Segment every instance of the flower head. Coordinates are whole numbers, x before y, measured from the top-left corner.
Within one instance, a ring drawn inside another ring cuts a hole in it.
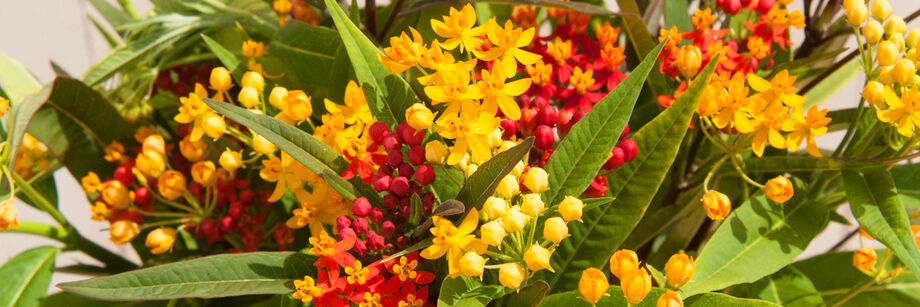
[[[172,228],[160,227],[150,232],[147,237],[145,243],[146,246],[151,249],[151,253],[157,255],[165,253],[171,250],[176,239],[176,230]]]
[[[609,283],[605,275],[598,268],[589,268],[584,270],[578,285],[578,289],[581,295],[579,298],[583,299],[592,304],[596,304],[599,300],[608,295],[607,291],[609,288]]]
[[[455,8],[451,7],[448,16],[443,16],[441,20],[432,19],[431,24],[432,30],[438,35],[446,39],[445,41],[437,43],[444,49],[452,50],[459,46],[461,52],[468,51],[472,51],[478,49],[482,43],[479,37],[486,33],[484,28],[475,26],[476,20],[476,13],[472,5],[468,3],[459,11]]]
[[[491,49],[482,52],[474,50],[474,54],[478,58],[485,61],[490,61],[498,59],[500,64],[504,70],[510,72],[517,71],[517,61],[524,65],[530,65],[535,63],[540,59],[539,55],[520,49],[527,46],[533,41],[536,29],[532,28],[525,29],[521,28],[514,28],[513,24],[510,20],[506,21],[504,27],[498,24],[494,19],[490,19],[486,26],[486,33],[489,40],[493,45]]]
[[[731,205],[730,200],[727,195],[714,190],[712,190],[705,192],[701,201],[708,218],[715,220],[722,220],[728,215],[731,209]]]
[[[471,234],[477,227],[479,216],[477,210],[473,207],[457,228],[450,220],[436,216],[432,218],[434,227],[429,230],[434,237],[432,245],[428,247],[421,252],[421,256],[426,259],[438,259],[446,254],[449,266],[449,275],[455,277],[460,276],[459,261],[464,252],[473,251],[480,255],[486,252],[487,245]]]
[[[695,272],[695,266],[693,258],[682,252],[677,254],[672,255],[665,266],[665,274],[666,272],[668,286],[674,289],[678,289],[688,282]]]

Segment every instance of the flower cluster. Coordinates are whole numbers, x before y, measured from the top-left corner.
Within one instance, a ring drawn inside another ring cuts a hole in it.
[[[13,176],[17,176],[24,180],[32,179],[37,176],[48,175],[52,161],[47,147],[29,133],[24,133],[23,138],[18,148],[18,152],[14,158],[13,169],[11,170],[6,167],[6,159],[10,159],[10,144],[8,141],[3,143],[0,147],[0,156],[2,156],[0,163],[4,165],[0,171],[0,176],[5,177],[9,186],[8,197],[0,202],[0,230],[5,231],[10,228],[19,228],[18,214],[18,210],[12,198],[16,193],[16,186],[14,183]],[[3,97],[0,97],[0,117],[3,117],[9,113],[10,107],[10,101]]]
[[[283,26],[292,18],[313,25],[317,24],[321,19],[321,15],[307,1],[299,0],[274,0],[272,3],[272,8],[278,15],[280,25]]]
[[[633,306],[643,301],[651,290],[651,278],[647,269],[641,266],[637,254],[631,250],[622,249],[616,251],[611,257],[609,263],[610,272],[620,281],[620,286],[628,303]],[[665,276],[669,290],[660,296],[657,302],[657,306],[683,306],[683,302],[678,290],[691,279],[695,271],[695,265],[693,259],[682,252],[671,256],[665,266]],[[583,273],[578,285],[578,289],[582,296],[580,298],[595,304],[608,294],[609,282],[605,273],[598,268],[587,268]]]

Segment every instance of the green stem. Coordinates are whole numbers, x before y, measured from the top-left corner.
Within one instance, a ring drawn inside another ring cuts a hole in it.
[[[140,16],[137,12],[131,0],[118,0],[118,2],[123,9],[130,17],[136,21],[141,20]]]
[[[725,161],[729,158],[729,154],[726,154],[719,160],[713,165],[713,167],[710,171],[705,178],[703,182],[703,187],[704,191],[708,191],[709,189],[709,183],[714,173],[718,171],[718,170]]]
[[[21,188],[24,193],[34,202],[36,206],[47,213],[61,226],[68,228],[72,228],[68,221],[62,216],[55,206],[50,203],[43,195],[17,174],[9,170],[6,165],[2,165],[2,171],[12,178],[15,182],[17,187]]]
[[[64,228],[56,226],[40,223],[25,221],[19,223],[19,228],[10,228],[7,232],[31,234],[47,237],[64,243],[66,243],[70,241],[71,234]]]
[[[76,233],[74,233],[72,244],[81,251],[105,264],[107,270],[114,272],[122,272],[132,270],[138,268],[138,265],[100,246]]]

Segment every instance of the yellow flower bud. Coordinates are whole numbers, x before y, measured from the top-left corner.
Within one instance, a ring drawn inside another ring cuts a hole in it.
[[[225,92],[231,88],[232,88],[233,84],[232,78],[230,72],[226,68],[222,67],[217,67],[212,69],[209,80],[211,88],[217,91],[221,92]]]
[[[862,248],[862,249],[855,251],[853,255],[853,266],[862,271],[867,272],[871,272],[875,270],[875,266],[877,261],[877,256],[875,250],[870,248]]]
[[[516,177],[520,177],[523,173],[526,168],[526,164],[523,161],[519,161],[515,166],[510,173]]]
[[[225,132],[226,126],[224,120],[221,116],[216,113],[211,112],[204,115],[202,126],[205,134],[214,139],[220,138]]]
[[[127,220],[120,220],[111,224],[110,229],[110,241],[116,244],[124,244],[129,242],[136,236],[141,232],[137,224],[131,221]]]
[[[263,56],[265,47],[264,43],[250,40],[245,40],[242,45],[242,53],[244,57],[253,58],[260,58]]]
[[[861,30],[863,35],[866,39],[867,43],[872,44],[872,45],[876,44],[881,40],[884,30],[882,26],[878,21],[874,20],[869,20],[866,24]]]
[[[767,198],[779,204],[784,203],[793,197],[794,193],[793,186],[792,182],[787,178],[783,176],[779,176],[770,180],[765,184],[764,191]]]
[[[507,234],[504,229],[499,220],[495,220],[482,224],[480,227],[481,236],[481,240],[486,244],[491,246],[500,247],[503,240]]]
[[[237,98],[240,103],[245,107],[250,109],[256,107],[261,103],[259,97],[259,92],[257,89],[250,87],[245,87],[240,90]]]
[[[884,102],[884,96],[883,98],[884,90],[884,85],[876,81],[868,81],[862,92],[862,97],[871,105],[875,105]]]
[[[506,232],[511,233],[520,232],[524,230],[524,227],[529,219],[528,216],[521,212],[520,207],[515,206],[510,209],[507,214],[502,217],[501,218],[502,225],[505,227]]]
[[[656,307],[684,307],[683,302],[681,297],[679,293],[669,290],[667,292],[661,295],[656,304]]]
[[[217,181],[217,177],[216,168],[213,162],[209,161],[201,161],[203,162],[198,162],[192,165],[191,169],[191,173],[193,180],[203,186],[208,187],[213,186]]]
[[[913,84],[916,74],[916,67],[910,59],[903,59],[898,60],[891,72],[894,78],[895,82],[904,85],[908,85]]]
[[[471,163],[466,166],[463,171],[464,171],[464,175],[467,179],[468,178],[474,174],[478,168],[478,166],[477,164],[473,164]]]
[[[906,44],[908,48],[913,48],[920,44],[920,29],[912,29],[912,30],[908,32],[905,38],[905,44]]]
[[[522,200],[521,211],[525,214],[531,217],[536,217],[545,210],[545,205],[541,198],[539,194],[532,193],[523,195]]]
[[[287,93],[285,97],[282,112],[286,117],[298,123],[308,119],[313,114],[312,105],[310,101],[310,97],[306,95],[303,91],[295,90]]]
[[[426,161],[431,164],[443,165],[444,161],[449,153],[448,148],[441,142],[437,140],[428,142],[425,146],[425,153]]]
[[[689,45],[681,48],[676,61],[677,66],[682,75],[686,78],[691,78],[697,74],[701,65],[702,57],[700,49],[697,46]]]
[[[142,151],[152,150],[160,154],[165,154],[165,143],[164,139],[161,135],[157,134],[153,134],[146,137],[143,142],[142,147]]]
[[[578,285],[578,288],[581,295],[579,298],[587,301],[592,304],[596,304],[599,300],[608,295],[607,292],[609,288],[609,283],[602,271],[596,268],[589,268],[584,270]]]
[[[579,198],[571,196],[566,196],[563,200],[558,206],[558,210],[563,219],[567,222],[573,221],[574,220],[581,221],[582,213],[583,207],[584,209],[584,204]]]
[[[103,186],[97,174],[91,171],[87,175],[81,178],[81,184],[83,189],[85,193],[90,194],[96,193],[101,190]]]
[[[865,4],[863,0],[844,0],[845,15],[849,24],[854,27],[859,27],[868,16],[868,9]]]
[[[482,211],[485,216],[487,220],[495,220],[507,214],[508,212],[508,207],[506,201],[503,199],[495,197],[489,197],[483,205]]]
[[[6,231],[10,228],[19,228],[18,215],[18,211],[16,206],[12,198],[8,198],[0,203],[0,230]]]
[[[708,217],[713,220],[722,220],[730,213],[731,207],[730,199],[724,194],[714,190],[707,191],[701,200],[705,211]]]
[[[263,136],[254,134],[252,140],[252,145],[254,150],[259,153],[266,155],[271,155],[277,150],[276,146]]]
[[[883,84],[889,86],[893,85],[895,81],[895,80],[893,72],[894,65],[889,65],[891,66],[881,66],[880,69],[879,76],[877,80]]]
[[[544,238],[554,243],[555,244],[559,244],[561,241],[569,236],[567,226],[565,222],[562,218],[558,217],[553,217],[546,220],[544,224],[543,234]]]
[[[495,190],[498,194],[507,199],[510,199],[520,193],[518,181],[513,175],[508,174],[501,180]]]
[[[109,180],[105,184],[101,194],[102,199],[108,204],[117,209],[127,209],[130,205],[132,201],[130,193],[127,187],[118,180]]]
[[[135,166],[141,173],[149,178],[157,178],[165,169],[165,161],[163,155],[155,151],[149,150],[145,151],[142,151],[137,157],[135,161]]]
[[[695,267],[694,260],[690,257],[682,252],[677,254],[672,255],[665,266],[665,270],[668,286],[674,289],[679,289],[688,282],[689,282],[695,271]]]
[[[553,252],[543,247],[538,244],[533,244],[526,252],[525,250],[524,259],[525,263],[530,271],[534,272],[545,269],[549,270],[551,272],[555,272],[553,268],[550,263],[550,258]]]
[[[405,115],[407,123],[413,128],[417,130],[426,130],[430,128],[434,119],[434,115],[431,110],[427,108],[424,104],[420,103],[415,103],[405,111]]]
[[[288,93],[287,89],[283,87],[274,87],[271,92],[269,96],[269,101],[271,105],[279,109],[284,109],[284,102],[286,97]]]
[[[229,172],[233,172],[237,169],[243,166],[242,164],[241,151],[237,152],[230,150],[228,147],[221,155],[219,159],[219,163],[221,167]]]
[[[651,289],[651,281],[650,276],[645,268],[640,268],[634,272],[634,273],[624,277],[621,281],[621,287],[627,300],[631,304],[637,304],[643,301]]]
[[[150,232],[147,236],[145,243],[146,247],[150,248],[151,253],[157,255],[165,253],[171,250],[176,239],[177,230],[171,228],[161,227]]]
[[[487,260],[473,251],[470,251],[465,254],[459,259],[459,270],[461,275],[468,277],[478,277],[482,278],[483,273],[485,264]]]
[[[890,36],[896,33],[900,33],[902,34],[906,32],[906,26],[905,22],[901,17],[897,16],[892,16],[885,22],[884,26],[885,30],[885,34]]]
[[[525,186],[533,193],[541,193],[546,191],[549,189],[548,182],[548,176],[545,170],[541,168],[537,167],[532,167],[524,173],[524,178],[523,182]]]
[[[899,56],[897,48],[893,41],[886,40],[879,43],[877,52],[876,57],[877,62],[878,60],[879,65],[886,66],[894,65],[894,63],[898,60]]]
[[[249,71],[243,75],[241,85],[244,87],[255,88],[258,92],[262,92],[264,88],[264,78],[259,72]]]
[[[90,210],[92,214],[91,219],[98,221],[103,221],[110,217],[112,212],[109,210],[107,205],[103,202],[96,201],[95,204],[90,207]]]
[[[518,263],[503,263],[499,268],[499,280],[501,284],[509,288],[514,289],[518,289],[525,278],[523,270]]]
[[[186,180],[184,175],[177,171],[172,170],[164,172],[158,179],[157,184],[157,190],[161,195],[169,200],[173,200],[182,196],[186,189]]]
[[[639,267],[639,261],[635,252],[627,249],[617,250],[610,258],[610,267],[611,273],[619,279],[623,279],[628,275],[633,274]]]
[[[886,0],[874,0],[872,7],[872,14],[873,18],[877,20],[882,21],[886,20],[891,13],[892,9],[890,3]]]

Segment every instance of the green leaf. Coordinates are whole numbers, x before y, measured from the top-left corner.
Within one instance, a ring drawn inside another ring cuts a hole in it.
[[[684,306],[689,307],[727,306],[740,307],[766,307],[781,306],[776,304],[762,300],[738,298],[719,293],[705,293],[689,297],[684,300]]]
[[[478,167],[476,171],[464,182],[463,186],[458,193],[456,199],[463,203],[467,209],[474,208],[481,209],[482,204],[492,195],[500,182],[530,150],[534,141],[533,137],[529,137],[520,144],[496,155]]]
[[[657,57],[664,45],[661,44],[612,91],[600,101],[572,127],[568,135],[560,141],[546,165],[550,189],[542,194],[543,200],[550,206],[557,204],[567,195],[581,195],[601,168],[615,145],[629,118],[642,87],[641,85],[656,62]]]
[[[193,297],[210,298],[257,294],[284,294],[293,292],[293,280],[302,278],[306,275],[316,276],[316,269],[313,265],[315,258],[306,254],[290,252],[255,252],[240,254],[224,254],[171,263],[109,276],[74,282],[63,283],[58,285],[63,290],[83,296],[107,300],[151,300]]]
[[[762,192],[758,192],[730,214],[721,224],[700,252],[696,260],[696,271],[692,280],[682,288],[682,293],[689,295],[721,289],[732,285],[755,281],[782,268],[793,261],[823,229],[828,219],[828,209],[809,199],[803,183],[794,177],[794,197],[781,206],[767,200]]]
[[[240,65],[240,59],[235,55],[219,43],[203,33],[201,36],[204,41],[213,54],[218,58],[223,66],[231,72],[234,77],[238,82],[242,82],[242,76],[245,72],[246,67]]]
[[[484,285],[477,279],[462,276],[455,278],[447,277],[441,285],[440,293],[438,297],[438,307],[455,306],[474,307],[478,306],[483,307],[496,298],[504,294],[504,287],[497,285]]]
[[[787,267],[750,285],[749,294],[754,297],[779,304],[783,306],[794,307],[824,306],[825,302],[809,278],[793,266],[787,266]]]
[[[544,280],[536,280],[531,284],[521,289],[517,293],[512,293],[502,298],[504,303],[503,306],[510,307],[534,307],[539,305],[549,291],[549,286]]]
[[[19,307],[38,306],[46,294],[53,270],[55,258],[60,249],[54,247],[44,246],[27,250],[8,260],[0,269],[0,276],[3,276],[3,285],[0,289],[0,306],[15,306]]]
[[[888,247],[912,272],[920,272],[920,253],[912,235],[910,221],[906,212],[901,202],[891,174],[885,168],[877,167],[858,170],[845,170],[841,171],[843,182],[853,215],[863,229],[874,238]],[[915,279],[920,279],[920,275],[914,274]]]
[[[418,100],[408,83],[399,76],[394,74],[382,65],[377,58],[380,51],[351,21],[335,0],[325,0],[326,5],[335,23],[354,68],[357,79],[364,92],[371,111],[374,115],[375,120],[394,126],[405,121],[405,111],[410,105]]]
[[[584,300],[578,290],[556,293],[548,296],[537,306],[542,307],[591,307],[591,304]],[[628,304],[621,288],[617,286],[611,286],[607,292],[607,296],[604,297],[597,302],[596,306],[623,307],[627,307]],[[667,290],[660,288],[652,288],[643,301],[635,305],[635,307],[655,307],[658,299]]]
[[[792,266],[809,278],[825,302],[831,303],[841,298],[849,292],[852,288],[869,281],[870,277],[852,266],[853,252],[829,253],[797,262]],[[871,285],[848,300],[843,306],[920,306],[920,284],[915,277],[908,274],[902,274],[887,282]],[[901,264],[894,261],[889,261],[885,268],[890,270]],[[887,251],[883,249],[877,250],[878,256],[883,256]]]
[[[920,164],[900,164],[894,166],[889,170],[897,188],[901,200],[905,207],[920,209]]]
[[[666,0],[664,13],[665,23],[665,29],[669,29],[673,26],[677,26],[679,31],[684,32],[689,32],[694,30],[694,27],[691,21],[687,0]]]
[[[29,70],[20,62],[8,56],[4,53],[0,51],[0,87],[14,106],[27,96],[31,94],[36,90],[41,88],[41,84]]]
[[[571,237],[562,241],[552,259],[552,263],[557,273],[546,278],[554,292],[574,289],[584,268],[601,266],[624,240],[640,221],[673,162],[700,99],[702,93],[715,68],[715,64],[710,64],[675,103],[637,132],[632,139],[638,144],[639,154],[635,159],[608,175],[610,196],[615,198],[613,202],[585,212],[582,223],[569,223],[569,230]],[[576,126],[587,120],[593,109]],[[550,173],[551,191],[555,188],[552,184],[553,173]],[[602,164],[606,154],[597,161]],[[657,51],[650,55],[651,59],[655,58]],[[615,139],[619,132],[615,132],[612,137]],[[621,87],[629,85],[621,83]],[[606,149],[608,153],[612,146]]]
[[[122,25],[132,22],[133,20],[128,14],[116,7],[112,5],[106,0],[91,0],[89,1],[92,5],[113,28],[116,28]]]
[[[617,0],[616,2],[621,10],[620,15],[630,43],[638,58],[643,58],[653,51],[656,45],[652,35],[648,32],[648,28],[642,19],[642,14],[639,9],[639,6],[635,0]],[[650,75],[647,81],[649,87],[655,95],[669,95],[673,94],[667,89],[667,81],[661,73],[653,71]]]

